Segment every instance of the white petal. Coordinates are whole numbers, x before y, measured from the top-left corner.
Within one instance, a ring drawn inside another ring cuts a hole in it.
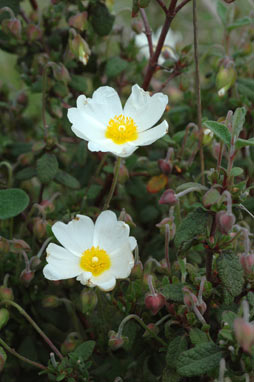
[[[106,251],[110,254],[112,252],[116,249],[122,247],[128,239],[129,235],[129,226],[122,221],[117,221],[116,215],[111,211],[104,211],[98,217],[95,224],[93,245],[98,246]]]
[[[105,136],[105,127],[98,121],[83,110],[82,109],[74,108],[70,108],[68,111],[67,115],[69,120],[73,125],[72,126],[72,131],[79,137],[86,140],[97,139],[103,139]]]
[[[46,278],[50,280],[58,280],[71,278],[76,276],[82,272],[79,263],[80,263],[80,259],[64,248],[51,242],[47,248],[47,260],[48,264],[43,268],[43,273]]]
[[[165,108],[168,102],[168,97],[162,93],[157,93],[152,96],[137,85],[132,86],[132,92],[127,101],[124,108],[124,114],[133,118],[138,127],[138,131],[143,131],[148,129],[154,125],[161,117],[165,110]]]
[[[114,144],[111,140],[107,139],[109,140],[90,141],[88,144],[88,149],[93,152],[99,152],[97,151],[106,152],[110,152],[117,156],[124,158],[130,156],[138,147],[129,143],[124,144],[120,145]]]
[[[148,130],[141,132],[138,137],[136,141],[135,140],[135,145],[143,146],[148,145],[154,142],[165,135],[167,133],[168,127],[168,123],[165,121],[162,122],[162,123]]]
[[[137,244],[137,240],[133,237],[131,237],[133,236],[129,237],[129,242],[131,250],[132,251],[136,248]]]
[[[111,265],[110,270],[115,277],[116,278],[127,278],[130,274],[132,268],[133,268],[134,264],[134,260],[132,252],[131,253],[129,242],[126,242],[126,244],[120,248],[117,249],[110,257],[111,261]]]
[[[90,277],[91,279],[92,273],[90,272],[81,271],[83,272],[79,275],[78,275],[76,279],[83,285],[87,285],[89,281]]]
[[[58,222],[53,225],[52,230],[58,241],[66,248],[74,254],[80,256],[87,249],[92,247],[94,227],[94,223],[89,217],[81,215],[76,215],[78,216],[67,224],[61,223],[63,222]]]
[[[90,282],[91,286],[97,286],[104,291],[110,291],[115,287],[116,281],[115,277],[113,275],[110,271],[107,271],[102,274],[103,275],[97,276],[98,277],[93,276],[90,278]]]

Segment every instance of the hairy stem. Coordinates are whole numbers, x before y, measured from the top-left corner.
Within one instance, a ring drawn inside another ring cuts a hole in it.
[[[119,173],[121,161],[121,158],[119,157],[118,156],[115,164],[114,175],[114,176],[110,190],[110,192],[109,193],[103,209],[103,210],[107,210],[108,209],[112,198],[116,187]]]

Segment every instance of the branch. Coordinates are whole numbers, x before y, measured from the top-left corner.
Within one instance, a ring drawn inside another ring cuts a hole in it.
[[[157,2],[161,7],[166,14],[167,12],[167,8],[163,0],[156,0]]]
[[[192,0],[183,0],[182,3],[178,4],[180,5],[176,7],[175,12],[176,13],[178,13],[180,10],[182,8],[189,2]]]
[[[153,50],[152,35],[152,31],[149,24],[146,14],[145,10],[142,8],[140,8],[140,10],[141,18],[142,18],[145,29],[145,33],[147,37],[149,48],[150,58],[150,60],[153,55]]]

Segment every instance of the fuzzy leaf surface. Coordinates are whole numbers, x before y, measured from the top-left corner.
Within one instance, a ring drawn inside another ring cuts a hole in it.
[[[222,283],[224,288],[224,292],[226,292],[226,297],[228,298],[237,296],[241,293],[242,289],[244,283],[243,270],[238,257],[232,253],[223,253],[218,257],[217,262],[217,268],[219,277]]]
[[[29,198],[26,192],[21,189],[14,188],[10,188],[12,189],[0,190],[0,219],[6,219],[17,216],[18,215],[28,206],[29,202]]]

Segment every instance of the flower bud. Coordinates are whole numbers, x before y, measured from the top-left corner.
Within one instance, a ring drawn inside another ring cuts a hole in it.
[[[46,213],[50,213],[54,211],[55,207],[53,203],[49,200],[43,200],[40,204],[44,209]]]
[[[153,333],[157,335],[159,333],[159,329],[158,326],[157,326],[153,323],[149,323],[147,326]],[[151,336],[151,334],[147,329],[143,335],[143,337],[147,337]]]
[[[9,319],[9,311],[7,309],[3,308],[1,308],[0,311],[0,329],[2,329],[7,323]]]
[[[40,264],[41,262],[40,258],[38,256],[35,256],[31,257],[31,258],[29,262],[30,268],[32,270],[36,270]]]
[[[234,330],[237,341],[246,353],[247,352],[251,353],[251,348],[254,343],[254,326],[247,322],[242,318],[236,318],[234,321]]]
[[[159,159],[158,161],[158,165],[160,169],[163,173],[167,175],[171,173],[172,171],[172,166],[168,160],[164,159]]]
[[[75,37],[70,38],[69,41],[69,46],[71,51],[76,58],[86,66],[91,53],[90,49],[86,41],[78,34],[76,34]]]
[[[0,348],[0,374],[3,370],[4,366],[7,359],[7,356],[3,348],[1,346]]]
[[[20,277],[20,278],[23,283],[26,287],[28,287],[30,283],[33,279],[35,274],[35,272],[30,270],[25,269],[21,272]]]
[[[211,143],[214,134],[213,133],[210,129],[204,129],[203,135],[203,139],[202,141],[203,145],[209,145],[209,143]]]
[[[98,298],[96,293],[95,291],[91,289],[92,290],[83,289],[80,296],[81,302],[81,310],[83,314],[88,314],[94,310],[98,302]]]
[[[75,28],[81,31],[85,30],[87,26],[87,16],[88,18],[87,12],[81,12],[83,13],[79,13],[69,18],[68,22],[70,26]]]
[[[120,335],[114,331],[112,330],[111,330],[108,335],[109,337],[108,345],[112,350],[116,350],[120,348],[126,343],[128,342],[128,337],[127,337]]]
[[[21,36],[21,22],[16,18],[10,18],[12,19],[7,19],[3,20],[2,25],[3,31],[6,33],[11,33],[15,38],[19,39]]]
[[[14,299],[14,297],[12,289],[7,287],[3,285],[1,286],[0,287],[0,300],[8,300],[13,301]]]
[[[46,236],[46,228],[47,224],[46,220],[43,219],[39,217],[37,217],[33,219],[33,232],[36,238],[40,240],[41,239]]]
[[[216,78],[216,86],[218,91],[218,95],[221,97],[225,95],[228,90],[233,86],[236,80],[237,75],[233,62],[227,59],[225,59],[221,67],[220,68]]]
[[[175,193],[174,190],[170,189],[167,189],[162,195],[160,198],[159,203],[160,204],[164,204],[175,205],[177,202],[177,198]]]
[[[132,21],[131,26],[132,30],[138,34],[141,34],[142,33],[144,28],[142,20],[137,18],[134,18]]]
[[[254,274],[254,253],[252,253],[247,255],[246,254],[242,254],[240,258],[240,262],[247,276],[248,275]]]
[[[29,41],[32,42],[41,39],[42,35],[42,33],[39,27],[33,24],[29,24],[26,29],[26,33]]]
[[[76,347],[82,342],[78,334],[79,333],[73,332],[71,334],[70,332],[63,343],[62,342],[61,348],[61,352],[65,355],[75,350]]]
[[[225,211],[219,211],[216,215],[216,219],[218,224],[218,228],[220,232],[224,234],[228,234],[231,230],[233,226],[235,223],[235,217],[232,213],[228,213]]]
[[[159,293],[154,293],[156,294],[147,294],[145,298],[145,303],[146,307],[150,310],[153,315],[156,315],[165,304],[166,300],[164,296],[163,295]]]
[[[202,300],[201,302],[198,302],[197,307],[201,313],[202,315],[206,312],[207,308],[207,307],[206,303]]]
[[[54,308],[58,307],[61,303],[61,302],[58,297],[57,297],[53,295],[49,295],[45,297],[44,297],[42,301],[42,306],[46,308]]]
[[[198,304],[198,300],[196,296],[186,287],[185,286],[182,290],[184,294],[184,304],[189,308],[190,308],[194,305],[196,305]]]
[[[65,83],[66,85],[70,80],[70,75],[68,69],[61,63],[53,66],[53,72],[54,76],[57,81],[61,81]]]

